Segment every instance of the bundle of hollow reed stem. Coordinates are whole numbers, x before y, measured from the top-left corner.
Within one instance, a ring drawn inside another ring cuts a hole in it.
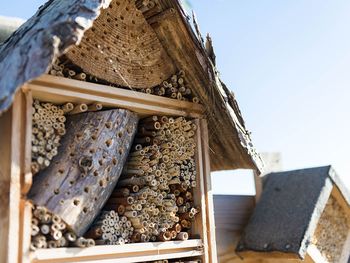
[[[130,239],[132,235],[134,230],[131,223],[126,216],[119,216],[117,212],[112,210],[110,211],[102,211],[98,218],[93,224],[92,228],[85,235],[86,237],[93,238],[97,245],[105,245],[103,244],[112,245],[119,245],[132,242]]]
[[[87,111],[96,111],[102,109],[102,104],[98,103],[94,103],[90,105],[82,104],[74,105],[71,103],[67,103],[61,106],[55,105],[51,103],[34,100],[32,110],[32,157],[31,170],[33,174],[35,174],[49,166],[51,161],[58,153],[58,147],[60,144],[60,139],[66,132],[65,125],[66,119],[65,114],[75,114]]]
[[[311,242],[316,245],[319,250],[324,258],[327,259],[327,262],[339,262],[342,252],[345,243],[350,229],[350,220],[343,209],[337,201],[332,195],[328,201],[326,206],[321,216],[316,230]]]
[[[186,101],[190,101],[195,103],[199,103],[199,98],[194,95],[192,91],[188,86],[185,79],[185,74],[182,70],[175,74],[168,80],[162,82],[162,84],[156,87],[143,89],[141,91],[145,93],[161,96],[164,96],[169,98],[181,100]]]
[[[174,118],[152,116],[140,121],[138,132],[134,141],[135,144],[130,154],[121,177],[115,189],[106,204],[105,209],[117,211],[119,216],[125,215],[131,223],[134,231],[130,242],[166,241],[174,239],[185,240],[189,238],[188,232],[198,211],[194,206],[192,188],[196,187],[196,167],[194,158],[196,145],[194,137],[196,126],[193,122],[182,117]]]
[[[34,250],[44,248],[53,248],[73,246],[74,247],[88,247],[96,245],[94,239],[87,239],[83,237],[77,237],[75,233],[67,228],[67,226],[63,220],[58,216],[51,213],[44,207],[37,206],[33,208],[33,214],[31,222],[31,250]]]
[[[184,71],[179,71],[179,73],[175,74],[169,79],[162,82],[159,86],[151,88],[137,89],[132,89],[135,91],[166,97],[174,99],[186,101],[190,101],[195,103],[199,103],[199,98],[194,95],[192,91],[187,85],[185,79],[185,75]],[[62,77],[95,83],[116,87],[123,88],[119,86],[112,83],[108,82],[84,72],[84,70],[74,64],[68,59],[66,57],[62,57],[54,61],[50,70],[49,69],[49,74],[55,76]]]

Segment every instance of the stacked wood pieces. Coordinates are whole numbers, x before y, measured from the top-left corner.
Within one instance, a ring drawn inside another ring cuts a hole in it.
[[[192,188],[196,187],[196,166],[194,158],[196,145],[194,138],[196,126],[193,122],[182,117],[175,118],[153,116],[141,120],[138,132],[134,141],[134,145],[117,186],[106,204],[105,209],[117,211],[119,216],[125,215],[131,222],[134,232],[130,242],[166,241],[175,239],[180,240],[187,240],[192,223],[198,211],[193,204]]]
[[[60,217],[49,212],[45,207],[40,207],[38,206],[33,208],[33,216],[31,222],[31,250],[34,250],[42,248],[53,248],[73,246],[78,247],[88,247],[96,245],[94,239],[87,239],[83,237],[77,237],[73,231],[69,230],[66,224]]]
[[[151,88],[142,89],[141,91],[145,93],[161,96],[169,97],[169,98],[181,100],[186,101],[190,101],[195,103],[199,103],[199,98],[194,95],[192,91],[188,86],[185,79],[185,75],[184,71],[179,71],[178,73],[173,75],[171,78],[166,81],[163,81],[163,83],[157,87]]]
[[[66,122],[67,133],[62,139],[58,154],[53,160],[51,165],[34,177],[33,184],[27,197],[36,205],[45,207],[51,212],[61,217],[70,229],[79,236],[83,236],[98,215],[115,187],[120,176],[137,130],[138,115],[130,111],[121,109],[108,110],[69,115]]]
[[[343,210],[335,198],[331,196],[322,214],[320,219],[315,233],[313,237],[311,242],[317,247],[325,259],[329,262],[338,262],[350,228],[350,222]]]
[[[134,230],[131,223],[126,216],[119,216],[117,212],[112,210],[110,211],[103,211],[97,219],[90,230],[85,236],[93,238],[96,240],[96,244],[101,245],[107,244],[108,245],[119,245],[132,242],[130,240]]]
[[[32,161],[31,168],[32,174],[35,174],[49,166],[52,160],[58,153],[58,148],[61,138],[66,132],[65,124],[66,120],[65,114],[75,114],[87,111],[96,111],[102,109],[102,104],[98,103],[94,103],[90,105],[82,104],[74,105],[71,103],[67,103],[61,106],[55,105],[51,103],[34,100],[32,110],[33,119],[32,124]]]

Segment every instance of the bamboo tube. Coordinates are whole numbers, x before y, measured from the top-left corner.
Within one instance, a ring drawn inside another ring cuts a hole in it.
[[[69,111],[68,114],[77,114],[85,112],[88,110],[88,106],[86,104],[82,103],[83,104],[76,105],[73,110]]]
[[[103,105],[100,103],[94,103],[88,106],[88,111],[99,111],[103,109]]]

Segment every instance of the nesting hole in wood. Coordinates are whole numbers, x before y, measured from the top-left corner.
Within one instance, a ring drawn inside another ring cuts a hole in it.
[[[85,187],[84,190],[85,193],[89,193],[90,192],[90,188],[89,187]]]
[[[82,212],[86,214],[88,212],[88,208],[84,207],[82,211],[84,211]]]
[[[112,161],[113,165],[117,165],[118,162],[116,158],[113,158]]]
[[[112,146],[113,142],[113,139],[109,139],[105,141],[105,143],[108,148]]]
[[[54,192],[55,195],[57,195],[61,192],[60,191],[59,189],[55,189]]]
[[[76,206],[78,206],[80,202],[78,199],[74,199],[73,201],[73,205]]]

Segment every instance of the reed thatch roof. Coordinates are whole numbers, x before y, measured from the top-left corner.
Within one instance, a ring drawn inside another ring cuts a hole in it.
[[[210,41],[206,49],[204,43],[192,29],[187,16],[178,0],[152,0],[148,1],[110,0],[74,0],[68,1],[50,0],[30,19],[23,25],[5,42],[0,47],[0,72],[3,76],[0,81],[0,114],[11,105],[15,91],[25,83],[46,73],[55,59],[63,54],[87,72],[103,80],[134,89],[151,87],[155,86],[179,70],[184,70],[190,87],[196,94],[205,107],[209,122],[211,161],[212,170],[223,170],[241,168],[261,169],[262,162],[252,143],[233,93],[225,85],[220,79],[214,63],[215,57]]]

